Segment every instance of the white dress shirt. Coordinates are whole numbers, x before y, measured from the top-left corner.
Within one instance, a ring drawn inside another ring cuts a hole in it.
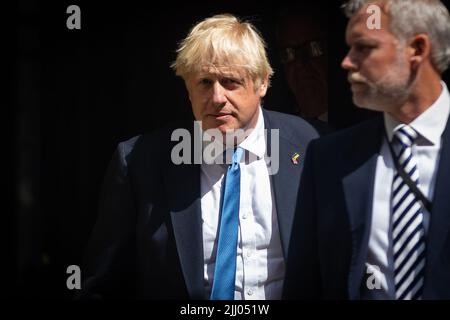
[[[285,266],[280,239],[277,216],[272,186],[267,165],[264,159],[266,144],[264,136],[264,120],[261,108],[260,107],[256,127],[247,138],[238,145],[245,150],[240,164],[241,176],[238,242],[236,267],[235,300],[247,300],[280,299],[282,289]],[[206,291],[210,296],[212,286],[216,257],[217,246],[221,191],[222,182],[227,169],[227,164],[201,164],[201,202],[204,257],[204,283]]]
[[[362,283],[362,299],[395,299],[395,293],[392,242],[391,230],[392,226],[392,213],[391,202],[392,184],[395,168],[386,138],[384,138],[377,160],[373,199],[372,216],[372,221],[366,266],[371,270],[369,276],[372,276],[371,283],[379,282],[380,289],[368,289],[366,283]],[[419,177],[419,189],[432,202],[441,147],[441,137],[446,125],[450,110],[450,97],[445,83],[441,81],[442,91],[438,99],[424,112],[409,124],[418,134],[418,138],[412,148],[412,152],[417,162]],[[392,142],[393,134],[401,124],[385,113],[384,120],[388,140]],[[425,233],[427,234],[429,225],[430,213],[423,207]]]

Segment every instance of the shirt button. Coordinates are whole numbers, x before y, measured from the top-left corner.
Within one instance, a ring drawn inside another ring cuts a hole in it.
[[[243,219],[247,219],[248,215],[247,217],[247,213],[243,213],[242,217]]]
[[[253,295],[253,290],[251,289],[250,288],[247,292],[247,293],[249,296]]]
[[[251,257],[252,253],[250,250],[246,252],[248,253],[247,254],[246,253],[247,257]]]

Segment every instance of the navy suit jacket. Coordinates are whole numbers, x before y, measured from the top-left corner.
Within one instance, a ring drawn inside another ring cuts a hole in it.
[[[174,165],[171,160],[171,149],[177,142],[171,142],[172,127],[164,129],[152,134],[139,136],[119,144],[106,175],[100,206],[99,216],[88,247],[83,274],[82,290],[78,297],[87,298],[130,297],[156,299],[208,299],[204,287],[204,269],[200,190],[200,164]],[[270,129],[279,129],[279,156],[280,162],[278,174],[271,176],[274,193],[283,252],[286,257],[296,203],[299,183],[303,165],[302,160],[309,142],[318,136],[316,131],[301,118],[264,110],[265,129],[269,129],[267,143],[270,143]],[[293,164],[291,158],[295,151],[302,156],[298,165]],[[186,127],[192,133],[193,123]]]
[[[359,299],[361,285],[365,284],[364,277],[366,273],[365,263],[367,258],[371,221],[376,164],[382,141],[384,126],[383,118],[380,116],[349,129],[313,141],[308,148],[299,194],[298,208],[295,215],[286,271],[285,287],[283,297],[289,299]],[[427,247],[423,299],[450,299],[450,124],[448,120],[444,134],[432,206],[430,223],[426,246]]]

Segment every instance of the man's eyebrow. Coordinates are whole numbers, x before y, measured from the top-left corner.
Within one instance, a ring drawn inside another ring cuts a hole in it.
[[[198,73],[196,77],[197,78],[201,79],[202,78],[210,78],[217,77],[217,75],[216,74],[201,72],[202,73]]]
[[[219,75],[224,78],[228,78],[239,79],[244,78],[238,74],[226,73],[224,74]]]
[[[361,45],[373,46],[376,46],[380,45],[381,42],[377,39],[369,38],[361,38],[357,40],[354,42]]]
[[[238,73],[228,72],[199,72],[196,77],[199,78],[229,78],[237,80],[241,80],[241,81],[245,79],[245,76],[242,75]]]
[[[355,32],[355,33],[346,38],[347,45],[348,44],[353,43],[357,43],[361,42],[373,44],[379,44],[380,42],[378,39],[370,37],[368,35],[360,33],[361,32]],[[351,41],[347,41],[350,39],[351,39]]]

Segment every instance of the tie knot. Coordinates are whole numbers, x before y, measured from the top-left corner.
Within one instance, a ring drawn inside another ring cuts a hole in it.
[[[394,135],[404,147],[411,147],[415,140],[417,139],[418,135],[416,131],[411,127],[407,125],[405,125],[401,127],[394,133]]]
[[[234,152],[233,154],[232,161],[232,165],[238,164],[240,161],[242,157],[244,151],[241,147],[237,147]]]

